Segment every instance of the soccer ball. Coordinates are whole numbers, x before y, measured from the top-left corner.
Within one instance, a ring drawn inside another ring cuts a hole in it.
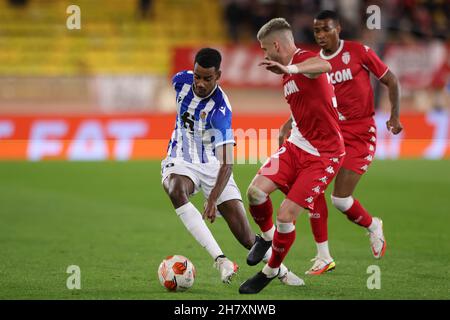
[[[187,258],[183,256],[179,255],[173,255],[165,258],[161,263],[158,269],[158,275],[161,285],[170,291],[184,291],[188,289],[193,285],[196,273],[195,268],[191,261]]]

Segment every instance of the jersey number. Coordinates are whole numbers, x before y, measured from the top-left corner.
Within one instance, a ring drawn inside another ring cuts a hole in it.
[[[190,131],[191,132],[195,131],[194,130],[194,126],[195,120],[194,116],[190,114],[190,113],[186,111],[182,116],[181,118],[184,124],[184,127]]]

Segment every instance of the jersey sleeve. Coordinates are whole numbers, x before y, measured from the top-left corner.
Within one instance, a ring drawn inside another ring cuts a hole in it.
[[[386,74],[389,69],[381,60],[375,52],[369,47],[364,45],[365,46],[361,46],[361,57],[363,65],[366,68],[371,72],[379,79],[380,79]]]
[[[319,56],[318,55],[312,52],[308,51],[301,51],[299,54],[295,55],[293,59],[292,60],[292,64],[296,64],[301,63],[311,58],[315,57]],[[301,77],[305,77],[309,79],[313,79],[316,78],[308,74],[307,74],[300,73],[295,76]]]
[[[215,131],[213,137],[214,141],[212,141],[214,148],[222,145],[231,143],[235,144],[234,136],[232,130],[231,125],[232,113],[231,109],[224,104],[218,108],[213,111],[213,115],[211,117],[211,128]]]
[[[317,54],[314,53],[309,51],[301,51],[293,57],[292,62],[292,64],[297,64],[314,57],[317,57]]]
[[[172,77],[172,84],[173,88],[177,91],[180,91],[184,84],[192,84],[193,80],[193,72],[191,71],[183,71],[179,72]]]

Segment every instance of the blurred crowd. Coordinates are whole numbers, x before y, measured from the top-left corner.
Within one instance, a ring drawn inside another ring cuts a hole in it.
[[[414,51],[398,52],[389,62],[396,70],[398,76],[409,83],[403,83],[402,106],[420,111],[450,109],[450,78],[449,71],[444,69],[440,71],[432,68],[440,55],[450,40],[450,0],[393,0],[387,1],[373,0],[238,0],[221,0],[230,38],[235,44],[248,44],[256,42],[256,35],[261,26],[274,17],[285,17],[290,23],[293,29],[295,39],[298,44],[315,44],[312,25],[314,18],[321,10],[335,10],[339,15],[342,28],[341,38],[358,40],[372,47],[385,60],[385,48],[388,43],[402,44],[413,46],[420,44],[426,44],[426,49]],[[372,12],[365,12],[370,5],[377,5],[380,9],[380,19],[381,29],[373,31],[367,27],[367,21]],[[374,81],[376,105],[382,109],[389,109],[387,92],[384,87],[379,85],[379,81]],[[411,79],[433,77],[440,76],[440,81],[429,81],[434,85],[427,85],[420,88],[411,89]],[[407,72],[414,66],[415,72]],[[418,62],[414,65],[408,64],[412,61]]]
[[[85,28],[75,37],[68,33],[62,34],[54,23],[43,23],[36,29],[33,18],[46,17],[45,12],[60,12],[60,7],[50,5],[64,2],[61,0],[0,0],[0,4],[18,11],[28,8],[20,18],[31,17],[32,24],[11,23],[16,16],[13,11],[0,27],[3,35],[12,36],[16,42],[8,41],[9,49],[2,48],[3,59],[10,59],[0,63],[4,68],[3,74],[9,74],[33,72],[38,75],[70,74],[82,76],[104,72],[104,70],[119,70],[127,83],[126,74],[143,73],[143,65],[149,77],[156,77],[170,72],[168,58],[175,47],[189,46],[196,42],[201,46],[205,40],[209,45],[224,41],[239,45],[256,44],[256,35],[261,26],[274,17],[284,17],[291,23],[297,44],[315,44],[313,29],[313,19],[321,10],[333,10],[339,13],[342,27],[341,38],[360,41],[374,49],[397,76],[402,86],[402,108],[422,111],[433,110],[450,110],[450,0],[217,0],[213,1],[217,12],[205,9],[213,0],[199,0],[194,2],[203,10],[196,10],[197,19],[188,22],[190,27],[197,23],[197,28],[186,28],[185,21],[176,17],[184,17],[185,11],[192,8],[192,0],[82,0],[76,1],[87,11],[100,12],[98,28],[93,28],[89,21],[83,20],[89,28]],[[371,4],[380,7],[380,30],[369,30],[367,22],[372,13],[365,12]],[[388,96],[384,87],[374,80],[376,105],[380,108],[389,108]],[[209,38],[205,37],[205,16],[220,24],[220,28],[210,28],[218,33],[208,33]],[[34,90],[35,84],[29,86],[34,93],[51,92],[55,86],[48,81],[47,90]],[[58,65],[48,53],[48,44],[54,45],[54,57],[61,57]],[[45,32],[49,36],[27,37],[36,30]],[[18,96],[28,91],[23,81],[21,89],[16,90]],[[113,18],[130,24],[120,29]],[[96,16],[91,13],[83,16],[93,20]],[[6,101],[0,89],[0,100]],[[190,38],[189,43],[184,39],[187,34]],[[169,15],[169,10],[173,10],[176,15]],[[228,34],[224,36],[224,25]],[[244,96],[250,96],[247,89]],[[161,32],[170,28],[171,32]],[[25,101],[29,95],[23,94]],[[85,67],[87,60],[90,67]],[[153,27],[147,28],[146,23]],[[133,98],[130,103],[136,103]]]
[[[370,5],[378,5],[381,10],[381,29],[390,37],[394,37],[396,41],[402,41],[405,37],[410,38],[427,39],[434,38],[449,40],[450,0],[394,0],[390,1],[342,0],[222,0],[230,38],[236,43],[254,41],[254,36],[262,25],[272,18],[281,16],[286,18],[291,24],[295,32],[296,41],[300,43],[314,43],[312,24],[315,15],[322,10],[334,10],[338,12],[341,18],[341,23],[343,27],[342,37],[352,39],[364,37],[365,26],[368,15],[365,9]]]

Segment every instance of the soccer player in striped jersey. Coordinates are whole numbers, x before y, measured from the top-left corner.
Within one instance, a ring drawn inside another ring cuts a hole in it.
[[[218,212],[224,218],[233,234],[240,243],[248,249],[252,247],[258,236],[251,230],[242,201],[241,195],[232,175],[234,138],[231,126],[232,110],[227,95],[217,84],[221,74],[220,68],[221,56],[217,49],[203,48],[195,56],[194,71],[183,71],[176,74],[172,81],[176,94],[177,114],[175,126],[168,147],[167,156],[162,162],[162,184],[183,224],[201,246],[205,248],[214,260],[214,266],[220,271],[222,282],[229,283],[238,270],[238,265],[226,257],[204,221],[205,217],[213,223]],[[288,285],[304,285],[303,281],[290,271],[283,264],[279,277],[281,282]],[[203,216],[193,204],[189,201],[189,197],[201,189],[206,200]],[[272,250],[267,250],[265,259],[268,260]]]

